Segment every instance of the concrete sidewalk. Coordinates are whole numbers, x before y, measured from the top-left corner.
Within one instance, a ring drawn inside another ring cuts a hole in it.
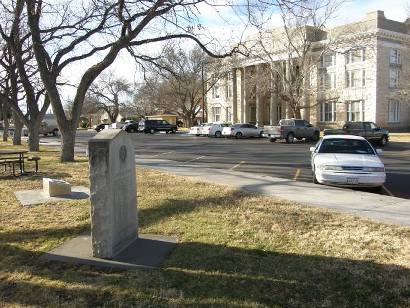
[[[168,172],[178,175],[191,177],[200,181],[231,186],[237,189],[251,191],[310,206],[331,209],[341,212],[348,213],[382,222],[397,224],[405,226],[410,226],[410,200],[381,195],[346,189],[331,187],[267,176],[235,171],[220,169],[203,168],[192,164],[160,159],[148,159],[136,156],[137,165]]]

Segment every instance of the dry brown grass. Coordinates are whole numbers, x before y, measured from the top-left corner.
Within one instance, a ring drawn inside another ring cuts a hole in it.
[[[395,142],[410,142],[410,133],[390,133],[389,136],[389,140]]]
[[[410,229],[367,221],[353,216],[337,214],[330,211],[305,207],[268,197],[233,190],[223,186],[207,184],[146,169],[138,169],[138,201],[140,232],[171,235],[177,237],[180,243],[162,270],[115,271],[56,263],[41,263],[38,258],[42,253],[87,229],[89,225],[89,201],[76,201],[28,207],[19,206],[12,191],[40,187],[42,175],[65,179],[74,184],[88,185],[88,162],[83,158],[74,163],[60,164],[54,151],[42,151],[41,156],[40,175],[14,178],[0,178],[0,306],[102,306],[179,306],[183,305],[226,306],[410,306]],[[9,145],[0,142],[2,148]]]

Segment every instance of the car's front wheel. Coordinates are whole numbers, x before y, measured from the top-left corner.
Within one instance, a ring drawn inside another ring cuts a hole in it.
[[[221,132],[220,131],[216,131],[215,133],[215,137],[217,137],[217,138],[221,137]]]
[[[288,143],[292,143],[294,142],[294,138],[295,138],[293,133],[289,133],[286,138],[286,142]]]
[[[235,135],[235,138],[238,139],[242,138],[242,136],[243,136],[241,132],[237,132]]]
[[[276,142],[276,138],[270,138],[270,142]]]
[[[175,134],[176,133],[176,129],[174,128],[172,128],[171,131],[171,133]]]
[[[380,140],[379,142],[381,146],[383,146],[387,145],[388,141],[388,140],[387,136],[383,135]]]
[[[154,130],[153,128],[149,130],[150,135],[151,134],[154,134],[155,132],[155,128]]]

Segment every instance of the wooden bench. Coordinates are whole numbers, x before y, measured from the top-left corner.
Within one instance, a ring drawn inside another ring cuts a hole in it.
[[[20,159],[15,157],[2,157],[0,160],[0,165],[4,165],[4,171],[7,171],[7,166],[12,170],[14,177],[16,174],[15,175],[16,163],[19,167],[21,175],[23,173],[23,169],[22,164],[24,163],[23,160]]]
[[[27,160],[28,161],[34,161],[35,163],[35,172],[37,175],[38,171],[38,161],[42,159],[41,158],[37,156],[30,156],[32,157],[28,157]]]

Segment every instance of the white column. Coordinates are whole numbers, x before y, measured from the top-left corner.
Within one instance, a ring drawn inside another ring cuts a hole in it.
[[[233,91],[232,108],[232,115],[233,113],[232,121],[233,123],[237,123],[238,122],[237,109],[237,83],[236,68],[232,69],[232,83],[233,81],[232,87]]]
[[[262,115],[262,111],[261,96],[260,89],[258,85],[260,76],[260,65],[256,65],[256,79],[257,81],[255,85],[256,97],[256,126],[263,125]]]
[[[246,100],[246,81],[245,83],[246,75],[246,69],[244,66],[241,71],[241,111],[242,109],[241,116],[241,122],[247,122],[248,120],[248,108]]]

